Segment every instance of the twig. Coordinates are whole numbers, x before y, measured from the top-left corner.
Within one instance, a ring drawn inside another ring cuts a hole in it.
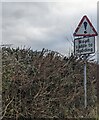
[[[11,103],[13,100],[13,98],[7,105],[5,108],[3,116],[2,115],[1,120],[3,119],[6,113],[8,107]]]

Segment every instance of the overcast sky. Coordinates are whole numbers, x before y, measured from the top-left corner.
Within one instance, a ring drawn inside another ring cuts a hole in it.
[[[28,49],[30,47],[34,50],[40,50],[43,48],[60,52],[61,54],[68,55],[68,53],[72,48],[73,50],[73,41],[72,43],[73,37],[73,33],[81,19],[86,14],[93,24],[94,27],[97,28],[97,0],[67,0],[64,2],[2,2],[2,44],[13,44],[13,48],[18,46],[20,47],[25,45]]]

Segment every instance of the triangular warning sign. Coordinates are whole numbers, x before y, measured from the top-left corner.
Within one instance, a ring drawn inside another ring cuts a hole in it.
[[[76,36],[90,36],[88,37],[93,36],[97,36],[98,35],[95,29],[90,21],[87,16],[83,16],[83,17],[80,22],[73,35]]]

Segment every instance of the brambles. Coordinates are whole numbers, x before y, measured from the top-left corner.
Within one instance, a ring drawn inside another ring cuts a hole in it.
[[[88,69],[87,73],[88,85],[88,106],[86,110],[84,108],[84,100],[83,79],[83,61],[77,58],[72,55],[68,58],[63,56],[56,52],[43,49],[42,51],[35,51],[28,49],[21,49],[2,48],[2,58],[3,64],[2,62],[3,68],[2,70],[3,74],[2,78],[3,86],[2,84],[3,92],[2,90],[3,100],[3,117],[6,118],[16,118],[16,119],[21,117],[26,118],[51,118],[55,117],[56,118],[79,117],[83,116],[84,117],[94,117],[96,113],[96,88],[95,90],[96,84],[96,78],[95,74],[96,70],[96,65],[91,63],[87,63]],[[94,66],[94,70],[92,69]]]

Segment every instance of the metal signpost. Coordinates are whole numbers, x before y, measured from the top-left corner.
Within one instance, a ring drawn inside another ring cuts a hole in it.
[[[86,59],[85,57],[84,69],[84,87],[85,95],[84,93],[85,99],[85,109],[87,106],[87,83],[86,70]]]
[[[87,56],[86,58],[87,55],[95,53],[95,36],[96,36],[98,35],[95,29],[90,21],[87,16],[83,16],[83,17],[80,22],[73,35],[73,36],[77,38],[74,38],[74,54],[78,56],[81,55],[85,56],[84,57],[84,95],[85,101],[84,99],[85,109],[87,106],[87,84],[86,69],[86,60]]]

